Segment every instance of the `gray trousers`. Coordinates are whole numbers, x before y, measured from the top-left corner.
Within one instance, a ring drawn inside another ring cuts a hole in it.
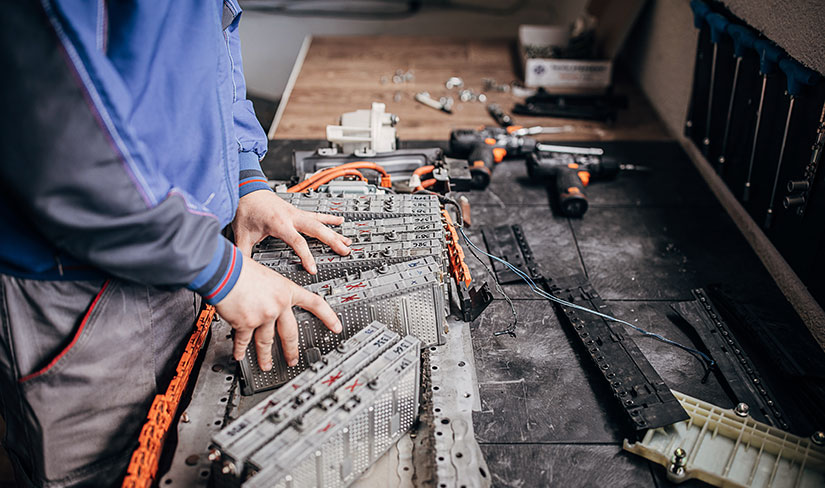
[[[174,373],[175,367],[193,327],[201,299],[188,290],[164,291],[115,279],[105,281],[36,281],[0,275],[0,412],[8,425],[3,445],[10,454],[19,486],[113,486],[121,483],[154,395],[164,392]]]

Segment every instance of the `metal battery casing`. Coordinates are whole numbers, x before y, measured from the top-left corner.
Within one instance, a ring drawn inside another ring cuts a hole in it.
[[[354,220],[346,221],[338,226],[328,226],[333,230],[346,237],[352,239],[353,243],[370,242],[364,238],[371,238],[376,235],[383,235],[395,233],[402,234],[418,232],[443,231],[444,223],[441,215],[430,214],[399,217],[389,218],[380,218],[368,220]],[[255,252],[282,250],[289,249],[288,245],[279,239],[270,237],[255,246]],[[306,238],[311,249],[325,245],[316,238]]]
[[[346,487],[354,481],[413,425],[418,413],[420,374],[420,341],[410,335],[394,344],[377,359],[346,382],[339,382],[334,394],[313,405],[299,422],[290,422],[288,426],[250,458],[250,476],[242,486],[249,488],[266,487]]]
[[[400,335],[412,334],[428,346],[445,343],[444,326],[447,307],[440,263],[430,256],[362,272],[359,277],[346,281],[338,280],[311,285],[310,290],[318,290],[342,321],[343,329],[340,334],[334,334],[314,315],[296,308],[295,315],[299,325],[299,357],[297,366],[288,367],[284,361],[279,338],[273,343],[273,368],[269,371],[262,371],[258,365],[255,349],[251,344],[240,364],[244,394],[250,394],[274,388],[296,377],[306,368],[373,321],[380,321]]]
[[[292,250],[271,251],[255,253],[253,259],[301,285],[306,285],[341,277],[351,273],[379,267],[383,264],[393,264],[425,257],[432,257],[440,262],[443,270],[447,267],[444,252],[444,237],[440,239],[410,240],[390,242],[369,243],[354,245],[350,254],[346,256],[335,254],[322,254],[314,256],[317,268],[317,274],[311,275],[304,269],[300,259]]]
[[[363,244],[375,244],[402,241],[417,240],[443,240],[445,235],[443,224],[421,224],[399,225],[394,228],[380,227],[365,227],[349,232],[340,227],[332,229],[344,236],[350,238],[352,242],[351,246],[356,248]],[[288,251],[292,248],[286,243],[277,239],[269,238],[255,247],[254,254],[260,253],[284,251]],[[332,254],[332,249],[326,244],[311,237],[307,242],[308,246],[313,253]],[[398,219],[381,219],[384,220],[402,220]],[[362,221],[366,224],[370,221]]]
[[[338,385],[329,380],[330,375],[339,375],[339,381],[348,381],[351,376],[372,362],[398,340],[400,336],[377,322],[373,322],[334,349],[266,398],[213,437],[212,442],[221,452],[223,464],[230,463],[234,466],[230,478],[243,474],[246,461],[258,448],[276,435],[290,421],[303,415],[313,402],[330,394]],[[280,422],[272,422],[275,417]]]
[[[310,192],[306,193],[277,193],[277,195],[294,206],[302,210],[342,216],[347,220],[359,220],[420,215],[438,215],[440,211],[440,205],[437,197],[433,195],[396,194],[344,195],[335,196],[324,193]]]

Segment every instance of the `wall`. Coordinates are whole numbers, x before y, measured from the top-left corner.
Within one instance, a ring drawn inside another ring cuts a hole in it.
[[[685,149],[712,190],[751,245],[786,297],[809,328],[821,347],[825,350],[825,312],[767,237],[692,143],[688,142],[682,134],[691,90],[698,32],[693,26],[692,13],[687,0],[651,0],[643,12],[623,54],[623,60],[672,134],[683,143]],[[794,28],[782,20],[766,24],[774,34],[770,37],[794,57],[802,59],[819,51],[823,45],[822,24],[813,27],[803,22],[796,27],[809,29],[803,32],[793,32]],[[754,21],[743,13],[755,11],[764,3],[753,0],[733,0],[728,4],[735,5],[745,21]],[[813,17],[818,18],[824,11],[817,0],[804,0]],[[805,46],[793,41],[812,37],[819,39],[814,45]],[[803,9],[803,14],[795,10],[789,19],[805,14]]]
[[[692,11],[687,0],[654,0],[644,9],[628,41],[622,61],[635,78],[672,134],[681,134],[685,120],[691,89],[698,31],[693,27]]]
[[[251,92],[274,99],[280,98],[303,40],[308,35],[359,35],[384,34],[463,37],[468,38],[500,38],[512,40],[516,38],[519,23],[569,23],[585,10],[586,0],[560,0],[554,1],[528,0],[523,8],[508,16],[488,15],[461,10],[425,8],[410,18],[395,20],[362,20],[310,17],[287,17],[248,11],[243,13],[241,29],[245,75]],[[487,0],[462,0],[464,4],[484,5],[500,8],[518,0],[506,0],[502,2],[494,2]]]

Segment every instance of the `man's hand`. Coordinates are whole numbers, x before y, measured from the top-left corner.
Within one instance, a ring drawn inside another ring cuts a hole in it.
[[[254,337],[259,366],[266,372],[272,368],[272,345],[274,341],[276,323],[287,364],[292,367],[298,363],[298,325],[292,311],[292,306],[296,305],[316,315],[332,332],[339,333],[342,326],[337,316],[327,303],[319,296],[310,292],[272,270],[245,256],[240,276],[232,290],[216,306],[217,311],[235,330],[233,355],[236,360],[243,359],[247,347]]]
[[[351,240],[335,232],[324,225],[340,225],[343,221],[342,217],[303,211],[294,207],[273,193],[266,191],[256,191],[246,195],[240,199],[236,216],[232,224],[236,244],[245,256],[249,256],[254,245],[268,236],[279,238],[288,244],[300,258],[305,269],[313,275],[317,270],[314,259],[304,238],[301,233],[317,238],[328,245],[338,254],[347,255],[350,251]]]

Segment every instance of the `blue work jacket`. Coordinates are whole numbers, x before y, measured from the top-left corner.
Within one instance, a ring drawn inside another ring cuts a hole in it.
[[[266,150],[266,138],[246,97],[238,30],[241,10],[236,0],[39,0],[6,2],[0,17],[1,72],[0,160],[0,273],[35,279],[83,279],[99,276],[112,276],[157,286],[188,286],[215,304],[230,291],[240,273],[242,259],[238,250],[219,233],[233,219],[240,197],[254,190],[269,190],[259,164]]]

